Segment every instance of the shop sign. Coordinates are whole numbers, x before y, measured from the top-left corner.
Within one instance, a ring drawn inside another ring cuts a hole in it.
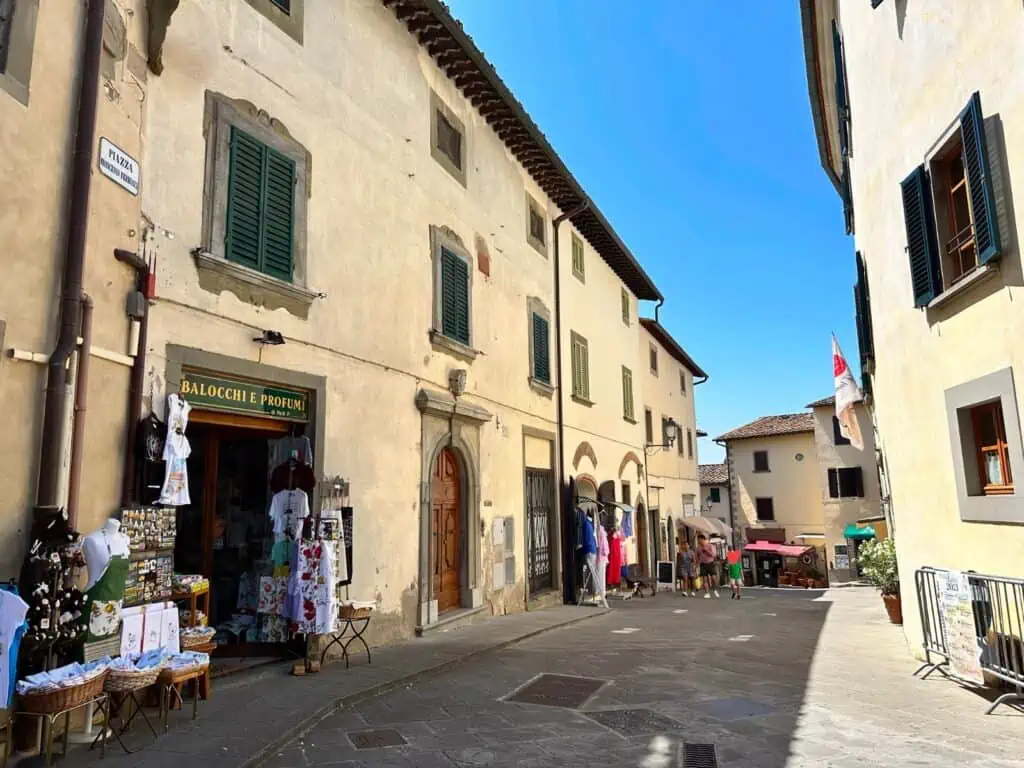
[[[976,633],[973,595],[968,575],[959,571],[948,571],[938,576],[938,590],[939,616],[948,648],[949,670],[952,675],[962,680],[980,685],[985,682],[981,665],[981,649]]]
[[[183,371],[180,383],[180,394],[194,407],[299,421],[309,421],[309,396],[307,392],[220,376]]]
[[[138,162],[124,151],[104,137],[100,139],[99,154],[99,168],[102,173],[136,197],[139,193],[141,171]]]

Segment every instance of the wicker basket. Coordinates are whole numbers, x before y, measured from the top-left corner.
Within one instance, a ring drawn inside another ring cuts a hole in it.
[[[368,607],[362,608],[355,608],[349,605],[341,605],[339,611],[339,617],[344,620],[349,619],[359,619],[368,618],[372,614],[373,608]]]
[[[182,650],[195,650],[207,646],[212,642],[215,635],[211,633],[207,635],[197,635],[193,636],[185,635],[181,635],[180,642]]]
[[[51,714],[72,708],[97,697],[103,690],[107,674],[106,670],[94,678],[80,685],[37,694],[28,694],[21,696],[21,710],[26,712],[40,714]]]
[[[151,686],[155,683],[162,669],[158,667],[150,669],[138,670],[122,670],[114,669],[110,670],[103,689],[108,692],[130,692]]]

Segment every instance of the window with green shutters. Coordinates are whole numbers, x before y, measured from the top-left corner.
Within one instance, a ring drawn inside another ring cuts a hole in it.
[[[550,384],[551,378],[550,372],[549,323],[547,319],[536,313],[532,313],[533,369],[533,378],[545,384]]]
[[[856,325],[861,365],[862,379],[862,390],[866,395],[871,393],[871,375],[874,364],[874,350],[872,322],[866,263],[862,253],[856,251],[857,282],[854,288],[856,316]]]
[[[469,266],[466,261],[448,249],[441,247],[441,329],[444,336],[467,346],[471,343],[470,327]]]
[[[633,380],[631,370],[623,365],[622,371],[623,407],[623,417],[628,421],[635,421],[634,403],[633,396]]]
[[[585,338],[573,332],[571,338],[572,384],[572,393],[575,397],[589,402],[589,373],[588,344]]]
[[[990,157],[979,93],[975,92],[945,136],[935,143],[936,147],[925,163],[912,170],[901,186],[914,304],[919,307],[926,306],[946,291],[1001,255],[1001,241],[992,169],[998,163]]]
[[[260,142],[237,127],[231,127],[225,253],[227,259],[281,280],[292,282],[294,268],[294,234],[296,166],[292,159]]]

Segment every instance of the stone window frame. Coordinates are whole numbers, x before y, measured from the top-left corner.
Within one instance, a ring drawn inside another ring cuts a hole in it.
[[[307,286],[308,265],[307,256],[308,201],[310,194],[311,154],[295,140],[281,123],[248,101],[231,99],[222,94],[206,91],[203,132],[206,142],[205,177],[204,181],[202,245],[193,251],[202,288],[213,292],[230,291],[241,300],[273,309],[282,308],[301,319],[307,319],[312,302],[322,294]],[[293,244],[293,274],[291,283],[226,259],[225,241],[230,163],[230,132],[234,125],[257,140],[292,159],[296,165]]]
[[[527,191],[525,195],[526,204],[525,209],[525,222],[527,242],[539,253],[546,258],[548,257],[548,236],[549,230],[547,213],[544,207]],[[542,219],[544,226],[544,240],[539,240],[532,235],[531,228],[531,211],[535,213]]]
[[[528,383],[535,392],[549,398],[553,396],[554,390],[553,385],[549,382],[545,382],[535,377],[535,355],[533,325],[534,314],[547,321],[549,336],[553,335],[552,317],[549,309],[540,298],[531,296],[527,300],[527,321],[529,356],[529,369]],[[549,338],[549,370],[553,370],[553,347]]]
[[[468,138],[464,123],[445,102],[436,91],[430,90],[430,144],[431,156],[450,175],[464,187],[467,187],[468,143]],[[439,144],[438,118],[440,115],[461,135],[460,151],[461,168],[455,165],[446,153],[441,150]]]
[[[0,71],[0,90],[4,91],[21,104],[27,107],[29,103],[31,75],[39,6],[39,0],[19,0],[15,3],[13,16],[10,22],[5,66]]]
[[[655,377],[659,377],[659,359],[657,346],[653,342],[649,342],[649,370],[651,375]]]
[[[473,306],[474,260],[458,235],[448,227],[430,225],[430,246],[432,270],[432,325],[428,335],[435,350],[445,352],[467,362],[472,362],[480,352],[473,345],[475,332],[474,327]],[[443,334],[442,309],[443,300],[442,285],[442,249],[446,250],[465,262],[468,269],[468,282],[467,292],[470,345],[466,345]]]
[[[249,5],[297,43],[303,46],[304,40],[304,6],[305,0],[291,0],[290,12],[286,12],[279,7],[271,0],[245,0]]]
[[[758,473],[771,473],[769,453],[767,450],[754,450],[752,456],[753,468],[753,472]],[[758,468],[758,455],[764,455],[764,464],[763,468]]]
[[[1024,448],[1022,444],[1021,428],[1012,368],[1008,367],[947,389],[945,395],[947,421],[950,437],[958,508],[961,520],[966,522],[1009,523],[1024,524]],[[1001,495],[983,495],[981,491],[970,412],[971,408],[998,400],[1001,404],[1011,471],[1014,475],[1014,488],[1012,493]]]

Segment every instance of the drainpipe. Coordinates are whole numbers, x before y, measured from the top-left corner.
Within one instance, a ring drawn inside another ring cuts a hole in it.
[[[560,224],[565,220],[569,220],[590,208],[589,198],[569,211],[560,215],[553,220],[553,249],[554,289],[554,313],[556,349],[556,385],[557,389],[556,408],[556,429],[558,442],[559,494],[560,498],[565,473],[564,466],[564,407],[562,367],[561,299],[560,294],[560,253],[558,232]]]
[[[564,449],[564,414],[563,391],[560,277],[559,225],[565,220],[569,220],[590,208],[590,202],[588,198],[574,208],[556,217],[553,221],[554,316],[554,330],[556,346],[556,363],[555,367],[556,385],[556,418],[558,485],[560,532],[565,530],[565,525],[561,523],[565,514],[563,497],[565,472]],[[567,556],[564,540],[562,544],[563,582],[563,594],[566,575]]]
[[[661,307],[665,302],[665,298],[660,298],[657,303],[655,307],[654,317],[655,323],[660,324],[659,319],[659,311]]]
[[[79,352],[76,380],[69,475],[67,508],[69,524],[73,531],[76,526],[84,445],[85,421],[88,398],[88,382],[91,352],[93,301],[88,294],[82,294],[81,331],[82,341]]]
[[[150,269],[146,261],[133,252],[115,248],[114,255],[117,260],[134,268],[137,274],[137,290],[143,294],[142,313],[139,322],[138,336],[130,380],[128,414],[125,439],[124,460],[121,500],[122,506],[127,506],[133,503],[136,462],[135,439],[138,419],[141,412],[147,354],[149,310],[149,300],[152,299],[150,281]]]
[[[53,510],[58,506],[58,484],[61,468],[62,433],[65,428],[62,420],[68,393],[67,363],[76,346],[81,308],[93,150],[95,138],[100,59],[105,7],[103,0],[89,0],[81,67],[81,78],[77,110],[68,215],[69,227],[64,257],[60,311],[60,324],[55,349],[49,360],[40,446],[40,459],[36,511]]]

